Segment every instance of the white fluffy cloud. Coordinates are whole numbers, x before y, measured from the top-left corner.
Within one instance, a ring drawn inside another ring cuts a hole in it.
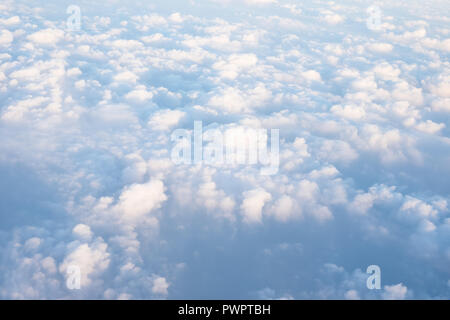
[[[156,277],[153,281],[152,292],[158,295],[167,296],[168,292],[169,284],[164,277]]]
[[[268,201],[272,198],[270,194],[263,189],[254,189],[244,193],[244,199],[241,205],[242,214],[243,214],[245,222],[249,223],[262,222],[262,213],[264,205]]]
[[[8,30],[2,30],[0,34],[0,45],[3,46],[8,46],[13,42],[14,38],[13,34]]]
[[[56,45],[64,36],[64,31],[57,29],[48,28],[48,29],[41,30],[34,33],[30,34],[27,38],[34,43],[40,45]]]
[[[185,112],[178,110],[161,110],[154,114],[150,119],[148,123],[148,124],[152,129],[157,130],[167,130],[177,125],[181,119],[185,116]]]
[[[147,214],[151,212],[152,210],[160,208],[162,203],[168,199],[164,192],[164,185],[162,181],[158,180],[152,180],[144,184],[134,184],[126,188],[123,191],[120,196],[117,204],[115,208],[121,214],[121,218],[126,221],[131,221],[137,223]]]
[[[108,267],[110,263],[110,255],[107,250],[107,245],[101,238],[90,244],[84,243],[73,248],[63,261],[59,267],[59,272],[69,278],[70,273],[68,273],[69,267],[74,266],[79,268],[81,276],[81,281],[80,286],[87,287],[91,286],[96,279],[96,277],[102,274]]]
[[[387,300],[403,300],[407,297],[408,289],[404,285],[400,283],[400,284],[388,286],[385,286],[385,293],[383,294],[383,298]]]

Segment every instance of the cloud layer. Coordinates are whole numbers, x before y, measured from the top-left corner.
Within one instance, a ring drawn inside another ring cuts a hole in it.
[[[445,1],[399,3],[379,1],[380,19],[370,16],[370,3],[309,1],[299,4],[287,1],[199,1],[122,5],[114,0],[106,7],[81,0],[81,30],[67,29],[67,3],[8,1],[0,6],[0,221],[0,299],[88,298],[92,299],[231,298],[280,299],[448,299],[450,295],[450,218],[449,214],[450,138],[450,38],[449,18],[441,14],[450,8]],[[261,175],[259,166],[224,163],[215,165],[175,164],[171,159],[171,132],[177,128],[193,130],[194,120],[221,130],[280,129],[280,167],[276,175]],[[380,265],[383,289],[370,291],[366,286],[368,265]],[[81,269],[81,290],[70,290],[67,286],[70,265]]]

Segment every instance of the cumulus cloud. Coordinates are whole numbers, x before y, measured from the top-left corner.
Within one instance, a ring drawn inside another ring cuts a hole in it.
[[[56,45],[58,41],[60,41],[64,36],[64,31],[57,29],[48,28],[48,29],[41,30],[31,34],[27,37],[29,40],[38,45]]]
[[[154,114],[149,121],[148,124],[152,129],[157,130],[167,130],[177,125],[181,119],[185,116],[185,112],[178,110],[161,110]]]
[[[69,276],[68,270],[70,266],[76,266],[83,272],[80,272],[81,276],[81,281],[80,286],[90,287],[96,279],[98,275],[101,275],[108,267],[110,263],[110,255],[107,250],[107,244],[102,239],[98,239],[91,245],[85,243],[81,244],[70,250],[70,252],[59,266],[60,273],[64,275]]]
[[[169,284],[164,277],[156,277],[153,281],[152,292],[159,295],[166,296],[167,296],[168,292]]]
[[[254,88],[244,91],[234,87],[228,87],[224,89],[221,89],[219,94],[213,96],[209,101],[209,105],[218,110],[225,113],[238,113],[242,112],[247,113],[251,113],[253,109],[262,107],[271,99],[272,95],[271,91],[263,85],[259,84]]]
[[[167,197],[164,192],[164,185],[162,181],[158,180],[152,180],[144,184],[134,184],[126,188],[123,191],[119,197],[118,203],[115,208],[120,212],[122,220],[137,222],[141,220],[141,218],[153,210],[159,208],[163,202],[167,200]]]
[[[369,44],[368,47],[369,50],[375,53],[388,53],[392,51],[393,50],[393,46],[391,44],[387,43],[372,43],[374,44]]]
[[[271,200],[271,195],[263,189],[255,189],[248,191],[244,194],[244,199],[241,205],[241,209],[244,216],[244,221],[248,223],[262,222],[262,211],[264,206],[267,201]]]
[[[92,238],[93,234],[89,226],[84,224],[77,224],[73,229],[73,234],[83,240],[89,240]]]
[[[383,294],[383,298],[387,300],[403,300],[406,298],[408,291],[407,287],[404,286],[404,285],[400,283],[396,285],[386,286],[385,287],[385,293]]]
[[[13,34],[8,30],[2,30],[0,34],[0,45],[4,46],[8,46],[13,42],[14,38]]]

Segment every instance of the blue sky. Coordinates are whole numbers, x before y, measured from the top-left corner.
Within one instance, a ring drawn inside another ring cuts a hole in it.
[[[450,6],[447,1],[292,1],[272,0],[111,1],[1,1],[0,10],[0,299],[448,299],[450,294],[450,140],[449,136],[450,94]],[[178,128],[192,134],[195,120],[224,134],[252,130],[279,130],[279,165],[275,174],[262,175],[259,165],[231,163],[176,164],[170,156],[174,145],[170,135]],[[381,269],[381,289],[368,290],[366,268],[375,264]],[[67,286],[70,266],[79,266],[81,287],[73,291]],[[73,4],[80,9],[80,30],[71,30],[67,8]]]

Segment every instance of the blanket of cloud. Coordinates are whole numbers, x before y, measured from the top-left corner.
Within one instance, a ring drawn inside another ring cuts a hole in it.
[[[0,9],[0,299],[167,299],[450,299],[450,62],[450,3],[446,1],[377,1],[381,13],[378,28],[370,28],[373,1],[264,0],[226,1],[25,1],[1,0]],[[177,128],[193,129],[194,120],[226,130],[240,128],[280,129],[280,167],[277,175],[260,175],[257,165],[176,165],[170,160],[171,132]],[[381,267],[381,290],[369,290],[366,285],[368,265]],[[67,8],[74,4],[81,8],[81,30],[67,28]],[[68,290],[68,266],[78,266],[81,271],[81,290]]]

